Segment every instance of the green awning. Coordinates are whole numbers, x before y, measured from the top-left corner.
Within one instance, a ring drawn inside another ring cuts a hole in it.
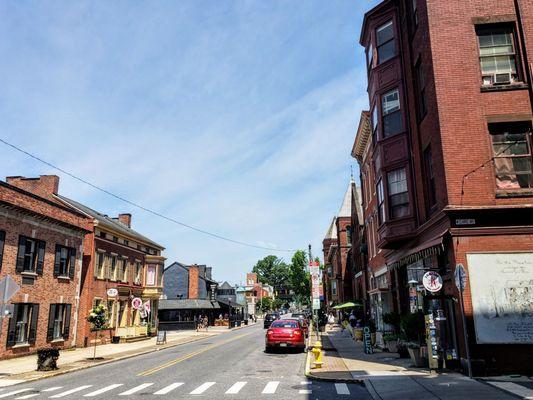
[[[335,309],[352,308],[358,307],[362,307],[362,305],[361,304],[357,304],[352,302],[348,302],[332,307]]]

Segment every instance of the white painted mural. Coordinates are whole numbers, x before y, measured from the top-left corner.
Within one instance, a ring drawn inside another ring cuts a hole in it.
[[[468,270],[468,278],[472,295],[472,302],[477,343],[482,344],[533,344],[533,253],[487,253],[483,254],[467,254]]]

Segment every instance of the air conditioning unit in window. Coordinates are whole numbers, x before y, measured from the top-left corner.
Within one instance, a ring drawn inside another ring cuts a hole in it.
[[[498,74],[494,74],[493,80],[493,84],[507,84],[511,83],[511,73],[496,73]]]

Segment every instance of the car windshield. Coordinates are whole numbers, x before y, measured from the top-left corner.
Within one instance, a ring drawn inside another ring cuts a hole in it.
[[[298,323],[294,321],[276,321],[272,323],[271,328],[298,328]]]

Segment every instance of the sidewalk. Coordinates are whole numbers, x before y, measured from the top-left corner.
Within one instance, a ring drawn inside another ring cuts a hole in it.
[[[141,341],[126,343],[99,345],[96,349],[97,360],[92,360],[94,347],[66,349],[61,351],[58,363],[59,370],[53,371],[36,371],[37,358],[36,354],[4,360],[0,360],[0,387],[10,386],[16,384],[75,371],[155,351],[215,336],[247,327],[244,325],[240,327],[229,329],[225,327],[210,327],[207,332],[186,331],[168,332],[166,344],[156,345],[156,337]]]
[[[396,353],[378,352],[371,354],[364,354],[362,342],[354,342],[348,332],[336,328],[321,335],[325,355],[323,368],[315,370],[311,369],[308,375],[311,379],[317,379],[341,381],[351,380],[364,383],[367,389],[375,400],[421,400],[454,399],[485,400],[508,400],[517,398],[500,390],[457,373],[448,372],[439,374],[432,373],[427,369],[411,367],[410,359],[401,359]]]

